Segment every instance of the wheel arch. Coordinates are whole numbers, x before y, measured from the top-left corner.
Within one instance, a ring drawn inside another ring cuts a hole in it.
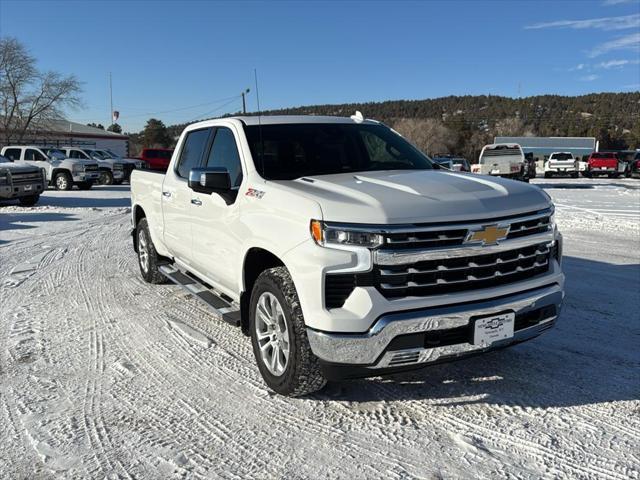
[[[249,335],[249,304],[253,287],[259,275],[267,269],[286,265],[278,256],[266,249],[258,247],[253,247],[248,249],[244,257],[242,268],[242,287],[240,296],[241,318],[241,327],[242,331],[245,335]]]
[[[135,252],[138,253],[138,246],[137,227],[139,222],[142,218],[146,218],[146,213],[143,208],[139,205],[133,205],[132,215],[133,227],[132,233],[133,247]]]

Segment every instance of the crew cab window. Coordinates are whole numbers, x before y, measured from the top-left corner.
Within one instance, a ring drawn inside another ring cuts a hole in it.
[[[13,161],[17,161],[20,160],[21,152],[21,150],[16,148],[12,148],[10,149],[6,149],[3,155]]]
[[[207,164],[208,167],[226,167],[229,173],[232,187],[238,187],[242,180],[242,172],[240,159],[234,135],[230,129],[221,127],[216,130],[215,137],[208,157]]]
[[[45,161],[46,159],[47,158],[38,151],[33,149],[27,149],[25,152],[25,160],[32,161]]]
[[[177,174],[183,178],[188,178],[189,172],[192,168],[197,168],[200,164],[212,129],[201,129],[199,130],[195,130],[188,133],[184,142],[176,170]]]
[[[70,153],[69,157],[73,159],[87,159],[89,158],[85,153],[78,150],[71,150]]]
[[[387,143],[380,137],[368,131],[362,131],[360,132],[365,148],[366,148],[371,162],[383,166],[388,164],[390,169],[399,168],[394,164],[401,163],[408,166],[412,164],[409,159],[403,157],[401,152]],[[448,160],[437,162],[443,164],[449,169],[451,166]]]

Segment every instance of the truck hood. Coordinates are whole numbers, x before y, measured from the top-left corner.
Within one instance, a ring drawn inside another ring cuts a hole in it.
[[[299,194],[316,201],[321,207],[325,221],[373,224],[393,224],[462,221],[487,219],[534,211],[546,208],[551,205],[550,197],[539,188],[523,182],[466,173],[447,172],[436,170],[407,171],[395,170],[306,177],[292,181],[282,181],[274,182]]]
[[[31,166],[20,165],[12,163],[0,163],[0,170],[7,169],[13,174],[18,173],[25,173],[40,172],[40,168]]]

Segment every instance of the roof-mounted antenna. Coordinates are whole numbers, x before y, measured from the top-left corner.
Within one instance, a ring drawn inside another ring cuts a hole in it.
[[[258,69],[254,68],[254,75],[256,94],[258,113],[258,124],[259,132],[260,150],[260,154],[261,174],[264,180],[265,176],[264,146],[261,124],[261,114],[258,83],[257,70]]]
[[[361,123],[365,121],[364,117],[360,111],[356,111],[355,114],[349,117],[357,123]]]

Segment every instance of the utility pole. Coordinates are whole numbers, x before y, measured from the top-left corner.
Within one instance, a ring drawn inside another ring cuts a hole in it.
[[[109,80],[110,100],[110,109],[109,120],[108,125],[104,128],[108,128],[113,122],[113,107],[112,86],[112,75],[110,71],[109,76]]]
[[[243,114],[246,114],[246,106],[245,95],[249,93],[251,89],[247,88],[246,90],[241,93],[242,98]]]

